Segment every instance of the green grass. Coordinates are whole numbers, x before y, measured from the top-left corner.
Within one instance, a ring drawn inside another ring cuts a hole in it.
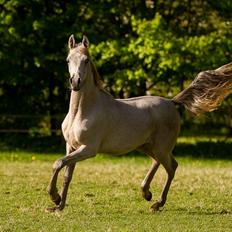
[[[142,156],[112,157],[100,155],[95,158],[81,162],[77,165],[70,188],[66,208],[61,212],[47,214],[44,210],[47,206],[51,206],[50,200],[46,192],[47,185],[50,178],[52,162],[61,155],[41,154],[25,152],[1,152],[0,157],[0,200],[0,231],[122,231],[196,231],[231,231],[232,225],[232,160],[217,160],[185,158],[181,157],[177,158],[179,165],[174,181],[169,193],[167,203],[162,211],[154,214],[149,211],[152,202],[146,202],[140,195],[140,184],[150,165],[150,159]],[[166,177],[164,169],[160,167],[152,183],[153,202],[159,196]],[[61,177],[58,184],[61,185]]]

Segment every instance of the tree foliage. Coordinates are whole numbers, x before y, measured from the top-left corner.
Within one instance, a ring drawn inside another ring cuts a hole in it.
[[[68,74],[65,59],[67,52],[67,42],[69,35],[73,33],[79,40],[83,34],[87,35],[91,44],[91,54],[105,83],[108,90],[116,97],[128,97],[149,94],[168,96],[173,96],[187,85],[199,71],[217,67],[232,60],[232,5],[230,0],[213,1],[185,0],[181,1],[151,0],[142,1],[104,0],[83,1],[67,0],[63,1],[15,0],[0,0],[0,62],[0,88],[1,114],[25,114],[42,115],[35,120],[25,122],[23,126],[34,128],[41,127],[54,129],[59,127],[60,120],[53,116],[67,112],[69,92],[67,82]],[[221,109],[228,115],[231,110],[231,97]],[[0,119],[2,124],[13,127],[15,120]],[[218,123],[223,121],[222,114],[214,113]],[[227,117],[227,122],[231,119]]]

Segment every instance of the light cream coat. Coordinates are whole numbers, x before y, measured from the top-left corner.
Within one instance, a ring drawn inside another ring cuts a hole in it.
[[[142,194],[145,199],[151,201],[152,195],[149,189],[153,176],[161,163],[167,172],[167,179],[160,197],[152,206],[152,210],[156,211],[165,204],[168,191],[178,165],[172,154],[180,128],[180,117],[175,105],[178,104],[184,104],[188,108],[192,108],[191,112],[196,113],[193,109],[201,109],[202,104],[210,105],[209,96],[207,96],[208,103],[203,102],[205,98],[199,100],[201,96],[197,96],[198,90],[204,87],[204,79],[199,81],[199,77],[196,78],[197,85],[193,84],[172,100],[160,97],[146,96],[122,100],[120,99],[115,99],[102,88],[100,78],[94,65],[90,58],[88,51],[88,39],[84,36],[81,44],[76,45],[73,35],[69,40],[69,53],[67,60],[69,64],[70,84],[72,89],[69,110],[67,115],[62,124],[62,129],[64,137],[67,143],[67,155],[54,163],[53,168],[53,174],[49,186],[48,191],[52,199],[56,206],[47,210],[51,211],[64,209],[68,188],[76,162],[81,161],[94,156],[98,153],[107,153],[115,155],[120,154],[124,154],[134,150],[142,151],[153,159],[152,165],[141,185]],[[219,69],[221,75],[225,69],[230,73],[224,79],[223,84],[214,77],[213,81],[206,80],[211,84],[213,89],[213,97],[217,92],[222,101],[223,90],[228,95],[228,91],[231,87],[232,80],[231,63],[223,68]],[[58,174],[63,167],[66,167],[63,187],[59,195],[56,186]],[[210,89],[208,84],[204,94]],[[207,111],[213,110],[209,106]],[[220,89],[219,94],[216,89]],[[204,72],[208,75],[208,71]]]

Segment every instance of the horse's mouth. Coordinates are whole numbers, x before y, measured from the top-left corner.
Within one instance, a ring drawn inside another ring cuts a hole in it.
[[[76,92],[80,90],[80,87],[78,86],[71,86],[71,90]]]
[[[79,91],[80,89],[81,82],[81,78],[79,77],[71,77],[69,80],[71,88],[71,90],[75,91]]]

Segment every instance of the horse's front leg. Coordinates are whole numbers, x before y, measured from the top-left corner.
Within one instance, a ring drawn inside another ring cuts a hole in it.
[[[67,194],[68,187],[71,180],[73,171],[75,167],[75,163],[92,157],[96,154],[90,147],[85,145],[81,145],[78,150],[74,151],[68,155],[54,162],[53,167],[53,173],[48,189],[48,191],[51,197],[52,201],[56,203],[56,207],[51,208],[46,209],[49,211],[54,211],[58,209],[61,210],[64,208]],[[66,166],[65,175],[64,179],[63,188],[61,192],[61,197],[58,193],[56,186],[58,174],[61,169]]]
[[[60,202],[55,202],[59,207],[59,209],[63,209],[65,205],[69,185],[72,179],[74,168],[75,170],[75,164],[70,164],[65,167],[64,177],[63,180],[63,184],[62,189],[60,193]],[[66,156],[73,152],[74,150],[67,142],[66,145]]]
[[[54,162],[53,166],[53,170],[51,178],[49,184],[48,188],[48,192],[52,201],[57,205],[59,205],[59,204],[61,200],[61,198],[59,194],[58,195],[58,191],[56,185],[59,171],[61,170],[57,168],[56,167]]]
[[[73,172],[75,168],[75,164],[70,164],[65,167],[64,177],[63,180],[63,184],[62,189],[59,196],[58,196],[54,202],[60,209],[63,208],[64,208],[66,200],[68,189],[70,183],[72,179]],[[73,152],[76,149],[73,149],[67,142],[66,144],[66,156]]]
[[[61,199],[58,205],[57,206],[59,210],[62,210],[65,206],[65,204],[67,196],[69,185],[72,179],[74,168],[75,170],[75,163],[73,164],[67,165],[65,168],[63,184],[62,189],[60,195]]]

